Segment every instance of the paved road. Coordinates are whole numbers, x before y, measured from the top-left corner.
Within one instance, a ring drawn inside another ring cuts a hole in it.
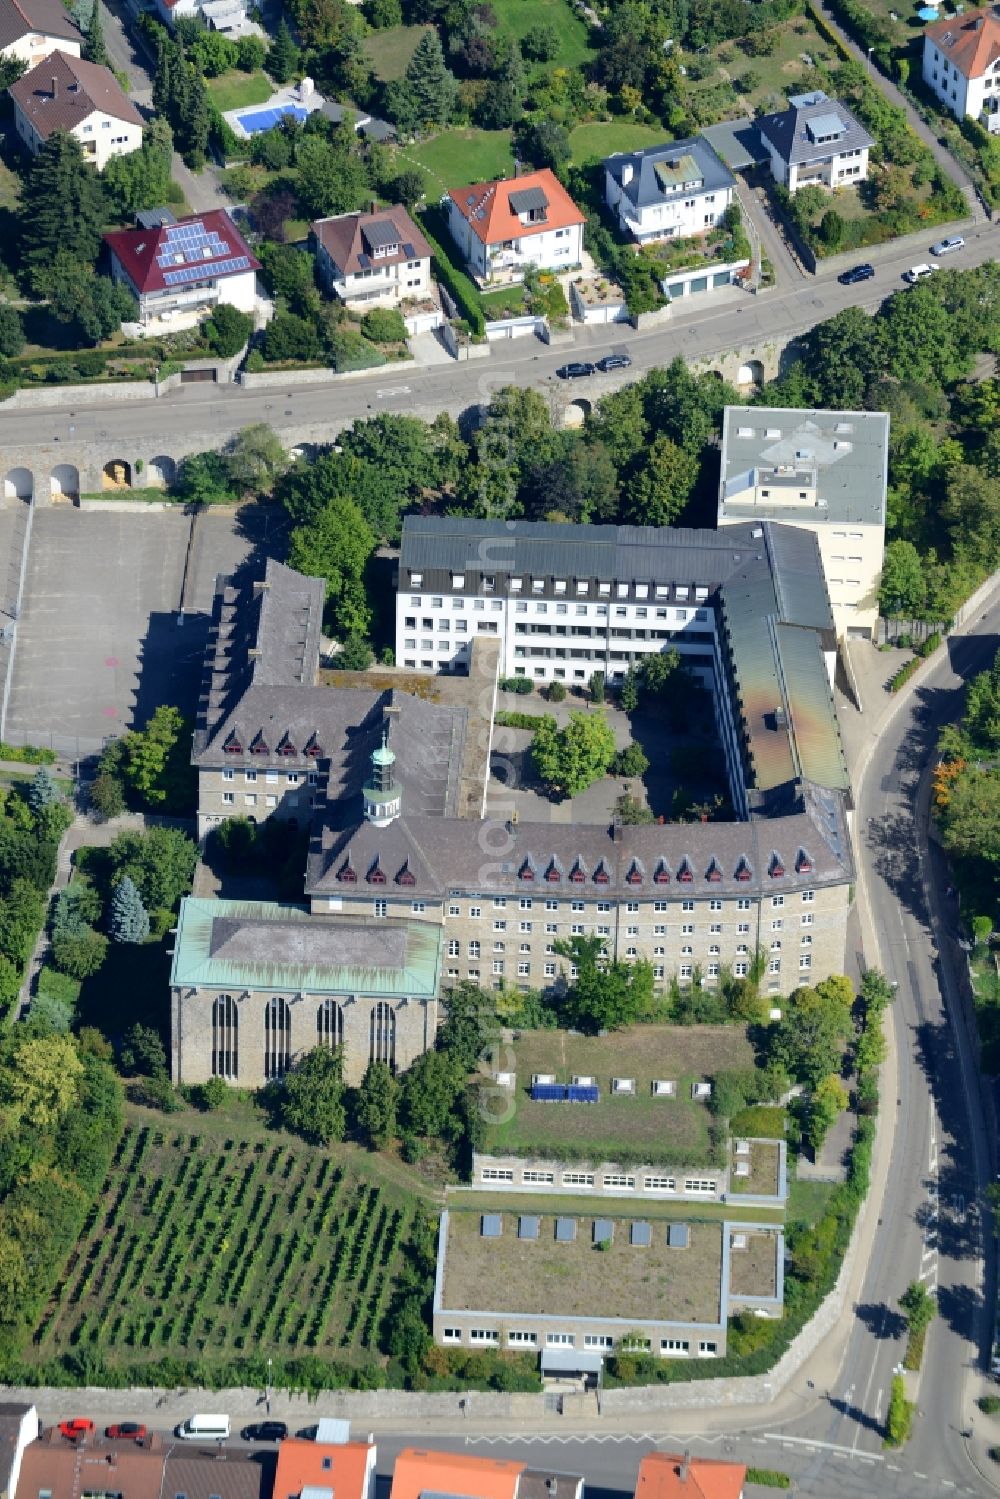
[[[329,439],[337,430],[370,412],[391,410],[431,416],[444,409],[456,415],[478,402],[487,402],[495,388],[514,382],[550,391],[556,408],[580,395],[591,399],[680,354],[692,359],[713,356],[735,348],[762,350],[771,340],[791,338],[851,304],[874,311],[884,298],[901,287],[901,273],[917,258],[912,250],[879,262],[875,279],[856,287],[842,287],[830,276],[754,297],[734,289],[707,295],[700,308],[644,335],[620,327],[578,329],[572,344],[549,349],[531,337],[493,346],[489,358],[427,369],[405,365],[315,385],[252,391],[229,385],[183,387],[158,400],[120,401],[113,392],[102,405],[74,408],[72,392],[65,392],[66,405],[43,410],[0,407],[0,448],[14,452],[59,438],[67,459],[75,444],[107,442],[109,458],[132,443],[145,442],[168,454],[177,430],[213,434],[218,444],[244,425],[263,420],[295,441]],[[630,351],[634,367],[622,375],[563,383],[555,379],[555,369],[575,354],[592,357],[622,346]],[[966,248],[948,258],[949,267],[964,268],[993,259],[1000,241],[997,227],[984,224],[968,231]]]

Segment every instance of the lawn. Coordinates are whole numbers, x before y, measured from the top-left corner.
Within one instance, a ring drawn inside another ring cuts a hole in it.
[[[798,1180],[794,1179],[789,1182],[789,1193],[786,1216],[787,1226],[816,1223],[821,1219],[827,1207],[830,1197],[836,1188],[832,1182]]]
[[[575,1220],[578,1234],[573,1242],[556,1242],[554,1216],[541,1216],[537,1240],[518,1239],[518,1216],[504,1213],[500,1238],[482,1238],[478,1212],[450,1212],[443,1295],[443,1309],[574,1316],[612,1316],[637,1320],[658,1318],[694,1323],[717,1322],[720,1314],[722,1234],[719,1224],[690,1223],[690,1244],[685,1248],[668,1246],[666,1226],[655,1224],[648,1247],[631,1245],[628,1220],[617,1221],[609,1249],[600,1249],[593,1241],[594,1212]]]
[[[220,112],[266,103],[275,92],[274,84],[260,71],[250,74],[232,70],[217,77],[206,80],[210,96]]]
[[[750,1172],[749,1176],[739,1178],[731,1168],[730,1181],[730,1194],[746,1193],[754,1195],[776,1195],[778,1188],[780,1153],[778,1144],[752,1141],[749,1158]],[[731,1167],[741,1158],[736,1156],[734,1145]]]
[[[19,200],[21,189],[21,181],[17,174],[5,164],[0,161],[0,209],[16,209]]]
[[[613,1219],[640,1216],[647,1219],[689,1222],[720,1222],[737,1217],[741,1221],[781,1226],[786,1216],[781,1208],[739,1204],[693,1201],[643,1200],[639,1203],[630,1203],[620,1198],[600,1198],[600,1215]],[[496,1192],[448,1187],[447,1199],[449,1208],[515,1213],[519,1212],[538,1213],[543,1207],[550,1212],[555,1204],[559,1211],[572,1215],[594,1215],[595,1197],[560,1193],[540,1200],[539,1194],[528,1192]]]
[[[778,1239],[773,1233],[749,1233],[746,1249],[730,1249],[730,1291],[733,1296],[774,1297],[777,1293],[777,1263]]]
[[[492,1153],[531,1151],[543,1155],[615,1160],[618,1152],[642,1153],[652,1163],[705,1166],[718,1161],[718,1150],[712,1136],[712,1117],[704,1104],[691,1101],[690,1086],[720,1070],[753,1067],[753,1054],[744,1030],[734,1027],[681,1027],[642,1025],[601,1037],[586,1037],[564,1031],[526,1031],[514,1044],[517,1086],[511,1118],[488,1129],[485,1149]],[[550,1073],[565,1083],[574,1075],[593,1076],[602,1092],[598,1104],[535,1102],[529,1096],[534,1073]],[[634,1078],[636,1087],[634,1096],[611,1095],[612,1077]],[[676,1081],[676,1097],[653,1096],[651,1086],[654,1078]]]
[[[399,166],[416,166],[424,171],[427,197],[435,200],[447,189],[513,175],[514,167],[510,131],[484,131],[472,127],[448,129],[414,146],[395,150]]]
[[[569,133],[573,164],[580,165],[602,159],[616,152],[627,152],[662,143],[670,138],[669,133],[663,127],[646,125],[635,121],[618,120],[607,122],[595,122],[579,125]]]
[[[568,0],[496,0],[492,7],[497,16],[499,30],[520,41],[532,27],[541,24],[551,25],[558,37],[559,49],[554,58],[543,64],[525,63],[530,76],[536,72],[548,72],[555,68],[577,69],[589,61],[594,54],[588,26],[573,10]]]
[[[370,60],[376,77],[384,83],[400,79],[405,72],[410,60],[424,33],[432,28],[426,25],[402,25],[372,32],[364,41],[364,50]]]
[[[723,43],[708,60],[702,77],[701,59],[689,73],[688,82],[692,103],[701,123],[706,124],[718,119],[742,118],[757,112],[784,109],[789,94],[802,90],[809,83],[812,66],[838,64],[840,58],[832,43],[823,37],[811,19],[805,16],[797,16],[769,32],[777,39],[774,51],[769,56],[747,56],[735,42]]]
[[[30,1358],[39,1362],[70,1352],[96,1354],[108,1365],[141,1363],[170,1355],[210,1364],[233,1361],[250,1352],[292,1357],[309,1353],[354,1363],[369,1362],[380,1347],[381,1324],[405,1258],[408,1233],[417,1206],[414,1196],[384,1176],[376,1178],[364,1151],[321,1151],[279,1134],[240,1129],[230,1116],[220,1134],[214,1116],[189,1115],[183,1123],[132,1109],[115,1163],[32,1344]]]

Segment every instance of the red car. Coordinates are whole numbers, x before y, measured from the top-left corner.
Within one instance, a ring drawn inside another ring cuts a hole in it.
[[[124,1439],[138,1442],[147,1436],[147,1429],[144,1424],[133,1422],[122,1422],[106,1427],[105,1436],[110,1439]]]
[[[74,1442],[93,1434],[95,1430],[95,1423],[87,1418],[72,1418],[59,1424],[60,1433],[69,1440]]]

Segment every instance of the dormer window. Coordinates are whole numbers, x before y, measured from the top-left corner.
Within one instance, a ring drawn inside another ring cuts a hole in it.
[[[748,861],[742,855],[735,873],[735,878],[741,882],[748,882],[751,878],[751,870]]]
[[[525,859],[522,864],[519,870],[519,878],[523,881],[532,882],[535,877],[535,872],[530,860]]]
[[[783,878],[785,874],[785,869],[782,861],[777,853],[772,855],[769,870],[769,874],[771,878]]]
[[[234,735],[230,735],[224,745],[224,753],[229,754],[243,754],[243,747],[238,738]]]
[[[561,872],[556,864],[554,860],[551,860],[545,872],[545,880],[550,883],[561,882]]]
[[[678,869],[677,876],[678,881],[682,883],[691,883],[693,880],[693,872],[689,860],[685,857]]]
[[[643,879],[642,872],[637,862],[634,859],[626,875],[626,882],[632,885],[637,885],[641,884]]]
[[[713,856],[706,874],[707,881],[715,883],[721,882],[722,876],[722,870],[717,860]]]
[[[655,884],[665,884],[670,882],[670,871],[666,862],[661,859],[658,864],[653,877]]]
[[[251,753],[257,755],[266,755],[270,753],[269,747],[261,732],[259,733],[251,745]]]
[[[278,754],[285,756],[291,756],[297,753],[295,747],[287,737],[283,739],[278,748]]]
[[[341,867],[336,876],[339,882],[346,883],[357,883],[357,876],[356,872],[348,859]]]
[[[800,849],[796,861],[796,871],[801,874],[813,872],[813,865],[811,860],[805,850]]]
[[[308,742],[304,750],[305,755],[311,758],[317,758],[322,757],[323,751],[315,735],[313,735]]]
[[[593,876],[595,883],[605,885],[609,883],[609,874],[602,860]]]
[[[416,882],[414,874],[409,868],[408,862],[406,860],[396,876],[396,882],[401,886],[414,886]]]
[[[577,859],[570,873],[570,880],[575,883],[581,883],[585,882],[586,876],[581,862]]]
[[[381,867],[380,862],[377,856],[367,873],[367,879],[370,884],[377,885],[384,885],[386,882],[386,877],[384,872]]]

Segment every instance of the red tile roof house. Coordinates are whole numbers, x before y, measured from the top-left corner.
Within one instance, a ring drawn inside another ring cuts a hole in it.
[[[83,37],[60,0],[0,0],[0,56],[10,59],[17,58],[31,68],[57,50],[80,57]]]
[[[653,1451],[645,1455],[640,1465],[634,1499],[743,1499],[747,1470],[745,1466],[711,1459]]]
[[[338,1443],[307,1439],[287,1438],[279,1444],[272,1499],[318,1499],[325,1494],[338,1499],[372,1499],[375,1487],[376,1446],[372,1443],[350,1442]]]
[[[220,209],[158,227],[115,231],[105,235],[113,278],[129,287],[139,302],[139,321],[147,325],[164,323],[163,331],[174,331],[190,326],[224,302],[252,315],[257,307],[256,272],[261,268],[229,215]]]
[[[13,84],[8,91],[14,104],[15,126],[27,149],[35,155],[54,132],[61,130],[73,135],[80,143],[85,158],[101,172],[112,156],[129,154],[142,146],[144,121],[109,68],[85,61],[58,50]]]
[[[945,107],[960,119],[967,117],[975,119],[992,133],[1000,131],[1000,16],[992,6],[943,18],[925,28],[922,72],[923,80]]]
[[[576,1475],[535,1470],[520,1461],[406,1447],[399,1454],[395,1463],[390,1499],[491,1499],[550,1499],[558,1493],[559,1499],[583,1499],[584,1480]],[[275,1499],[285,1499],[275,1488]]]
[[[440,324],[440,310],[432,320],[407,316],[406,303],[426,302],[435,295],[431,274],[431,248],[404,207],[398,205],[365,213],[348,213],[314,221],[310,229],[317,267],[325,287],[351,309],[362,313],[374,307],[400,308],[411,333]],[[420,329],[409,325],[419,321]]]
[[[526,266],[533,265],[539,269],[565,271],[580,264],[582,256],[584,217],[552,172],[546,169],[512,179],[478,184],[450,191],[448,195],[449,230],[474,276],[482,282],[522,280]]]

